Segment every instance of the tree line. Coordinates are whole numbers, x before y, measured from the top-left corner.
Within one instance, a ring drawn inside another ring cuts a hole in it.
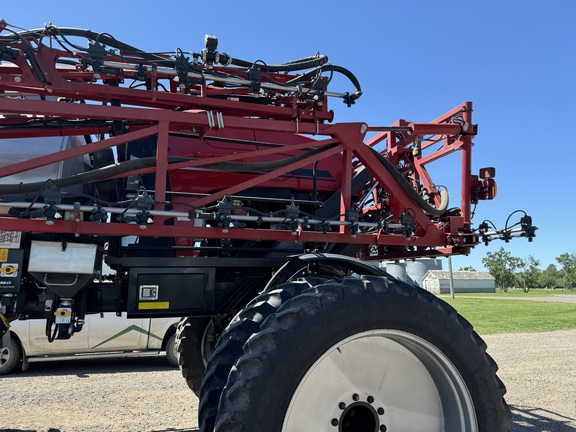
[[[544,270],[540,268],[541,262],[532,255],[525,259],[513,256],[502,247],[496,252],[488,252],[482,260],[483,265],[495,279],[496,286],[502,290],[506,290],[511,287],[518,287],[528,292],[530,288],[557,288],[576,289],[576,252],[564,253],[555,258],[557,263],[548,265]],[[463,270],[471,270],[471,268],[464,268]]]

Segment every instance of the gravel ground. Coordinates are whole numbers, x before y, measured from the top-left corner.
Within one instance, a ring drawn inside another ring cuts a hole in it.
[[[506,399],[514,414],[511,432],[576,432],[576,330],[532,334],[509,334],[484,336],[490,353],[500,367],[498,375],[506,385],[508,391]]]
[[[198,401],[188,389],[178,370],[170,367],[163,356],[156,357],[65,361],[31,364],[30,370],[19,375],[0,378],[0,431],[7,432],[130,431],[139,432],[198,431],[196,415]],[[534,334],[510,334],[485,336],[491,354],[500,366],[499,375],[508,387],[507,400],[514,414],[511,432],[576,432],[576,330]]]

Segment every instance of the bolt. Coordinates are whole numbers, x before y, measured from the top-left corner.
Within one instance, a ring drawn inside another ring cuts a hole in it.
[[[346,403],[344,402],[340,402],[339,405],[338,405],[341,410],[344,410],[346,407]]]
[[[372,404],[374,401],[374,397],[370,396],[369,395],[367,399],[368,403]]]
[[[377,411],[379,415],[384,415],[385,411],[381,406]]]
[[[334,418],[331,421],[332,426],[338,426],[339,422],[338,419]]]
[[[385,432],[387,431],[387,427],[385,425],[381,425],[379,429],[380,431],[381,432]]]
[[[352,398],[354,401],[358,401],[360,397],[359,396],[358,394],[353,394]]]

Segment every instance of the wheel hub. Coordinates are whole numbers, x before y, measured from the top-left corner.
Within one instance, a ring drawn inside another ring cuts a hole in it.
[[[1,348],[0,346],[0,366],[2,366],[9,360],[10,354],[8,348]]]
[[[382,417],[386,410],[381,406],[375,409],[375,401],[372,396],[368,396],[366,401],[361,401],[359,394],[355,393],[351,396],[353,401],[350,405],[343,401],[338,404],[338,408],[341,412],[340,417],[331,419],[331,425],[339,432],[382,432],[387,430],[386,426],[382,422]]]

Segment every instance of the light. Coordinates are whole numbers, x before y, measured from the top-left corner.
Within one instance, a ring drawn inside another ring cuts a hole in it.
[[[492,198],[495,198],[497,194],[497,184],[493,179],[492,190]]]
[[[477,176],[472,176],[471,181],[471,202],[476,203],[480,200],[491,200],[495,198],[497,193],[497,184],[495,180],[491,178],[488,178],[480,180]]]
[[[495,175],[496,171],[495,167],[484,167],[486,168],[481,168],[479,171],[479,177],[483,179],[491,179],[495,178]]]

